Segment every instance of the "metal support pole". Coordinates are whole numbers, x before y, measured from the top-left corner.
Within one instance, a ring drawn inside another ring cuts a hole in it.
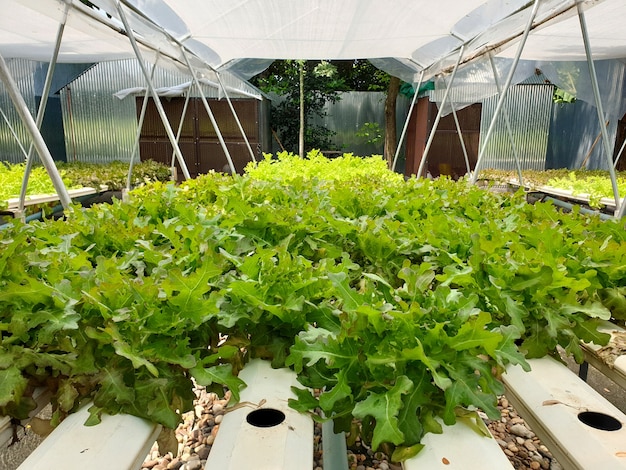
[[[17,143],[21,151],[25,158],[26,160],[28,157],[28,153],[23,146],[18,136],[3,110],[0,107],[0,112],[10,131]]]
[[[50,91],[55,68],[57,62],[66,23],[69,15],[70,3],[66,3],[63,17],[59,25],[56,38],[55,46],[51,60],[48,66],[47,72],[36,118],[36,125],[39,130],[41,128],[47,105],[47,99]],[[24,212],[28,182],[32,169],[33,163],[32,159],[33,143],[31,143],[26,160],[26,164],[19,197],[18,206],[20,213]]]
[[[605,156],[608,163],[609,170],[616,207],[615,214],[623,214],[615,172],[613,165],[611,148],[606,127],[604,123],[604,114],[595,67],[593,60],[585,17],[581,4],[577,2],[577,9],[586,55],[596,107],[599,123],[601,130],[604,147]]]
[[[183,126],[184,122],[184,118],[187,112],[190,99],[191,95],[191,83],[190,88],[186,95],[181,117],[177,131],[176,137],[178,142],[179,141]],[[176,154],[172,153],[171,166],[172,172],[175,165],[175,155]]]
[[[187,54],[183,47],[181,50],[186,61],[194,82],[201,96],[201,99],[211,122],[216,132],[218,139],[227,159],[232,174],[235,174],[236,172],[231,156],[228,150],[215,118],[210,108],[197,77],[196,73],[190,62]]]
[[[116,6],[130,42],[143,74],[147,81],[147,85],[152,95],[158,112],[162,121],[171,144],[172,144],[182,170],[185,179],[190,179],[190,175],[183,156],[177,143],[172,129],[164,109],[148,73],[132,29],[131,29],[126,16],[121,5],[120,0],[116,0]]]
[[[431,146],[440,120],[442,116],[444,106],[447,102],[448,96],[461,60],[465,49],[465,45],[462,45],[460,49],[458,58],[451,75],[450,81],[446,89],[432,128],[418,169],[417,178],[421,177],[427,158]]]
[[[513,136],[512,127],[510,121],[510,116],[508,111],[508,107],[505,102],[503,105],[503,112],[508,135],[512,149],[514,158],[516,165],[518,174],[518,178],[520,186],[523,186],[523,179],[522,170],[519,157]],[[501,88],[497,71],[493,58],[491,53],[489,53],[489,59],[493,73],[494,80],[499,95],[501,92]]]
[[[625,139],[616,157],[613,167],[616,168],[626,145],[626,141]]]
[[[130,192],[132,180],[132,170],[134,165],[134,161],[139,147],[139,143],[144,120],[147,109],[147,105],[150,92],[148,87],[146,87],[146,92],[145,92],[139,119],[135,138],[133,148],[130,159],[129,168],[127,177],[126,190]],[[151,73],[151,79],[153,78],[154,74],[158,61],[158,56],[153,65]]]
[[[585,361],[579,365],[579,376],[583,381],[587,382],[589,366],[588,362]]]
[[[463,152],[466,165],[466,173],[469,174],[471,173],[471,168],[467,151],[463,137],[462,131],[460,125],[454,104],[455,103],[451,103],[452,112],[460,142],[461,147]],[[445,77],[444,82],[445,84]]]
[[[240,131],[245,142],[251,157],[252,161],[256,163],[256,158],[250,144],[245,132],[232,103],[225,87],[222,81],[220,73],[215,72],[226,99]]]
[[[458,117],[453,104],[452,106],[453,115],[457,131],[464,156],[465,161],[466,165],[466,174],[471,174],[471,168],[468,154],[464,140]]]
[[[529,34],[539,6],[539,0],[535,0],[532,10],[512,64],[503,89],[501,93],[489,128],[485,137],[485,141],[481,147],[474,172],[470,181],[474,184],[477,179],[486,148],[493,132],[497,118],[503,106],[507,93],[509,89],[522,52]]]
[[[9,71],[6,62],[0,53],[0,79],[4,84],[15,107],[22,121],[27,128],[33,140],[33,144],[38,153],[47,172],[50,177],[61,204],[65,210],[69,210],[71,203],[71,199],[42,136],[29,110],[27,105]]]
[[[395,171],[396,166],[399,155],[408,127],[412,112],[414,108],[424,76],[424,70],[422,70],[416,86],[415,93],[408,111],[407,117],[405,121],[396,150],[393,161],[391,170]]]

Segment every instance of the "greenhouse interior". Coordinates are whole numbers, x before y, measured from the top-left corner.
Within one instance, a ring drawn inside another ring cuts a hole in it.
[[[626,469],[626,66],[626,2],[620,0],[426,0],[4,0],[0,35],[0,470],[71,469],[237,470]],[[348,92],[325,105],[322,125],[331,125],[341,143],[332,148],[305,148],[304,105],[300,105],[300,152],[286,150],[275,130],[273,107],[279,99],[252,80],[277,61],[305,62],[364,61],[404,85],[390,113],[385,106],[391,92]],[[394,130],[357,147],[359,132],[384,130],[389,119],[398,120]]]

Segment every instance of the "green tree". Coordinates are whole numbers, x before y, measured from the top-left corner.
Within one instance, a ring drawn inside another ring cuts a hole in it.
[[[326,102],[334,103],[340,99],[339,91],[386,91],[385,111],[384,154],[390,165],[396,152],[396,103],[400,84],[400,80],[375,67],[368,60],[308,61],[285,60],[275,62],[266,70],[252,79],[253,83],[265,92],[272,92],[285,97],[284,101],[272,106],[272,121],[280,143],[285,150],[300,154],[313,148],[333,149],[332,139],[334,132],[322,126],[310,124],[312,116],[323,117]]]
[[[350,90],[361,91],[384,91],[386,95],[384,110],[385,116],[384,145],[384,155],[390,168],[397,148],[396,135],[396,107],[401,81],[398,77],[394,77],[372,65],[368,60],[355,60],[353,61],[341,61],[333,62],[337,65],[338,72]]]
[[[281,60],[276,61],[266,70],[252,79],[251,82],[267,93],[273,92],[285,98],[282,102],[272,105],[272,125],[278,136],[279,142],[284,149],[296,153],[300,153],[300,141],[304,142],[301,150],[306,151],[314,148],[327,149],[333,149],[332,138],[334,132],[322,126],[312,124],[311,119],[315,116],[324,117],[324,107],[327,102],[334,103],[340,99],[339,92],[347,89],[342,79],[332,72],[332,68],[327,62],[313,61]],[[301,120],[301,109],[303,114]]]

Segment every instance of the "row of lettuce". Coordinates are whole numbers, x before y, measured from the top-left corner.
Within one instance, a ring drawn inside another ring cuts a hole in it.
[[[608,170],[585,170],[554,169],[545,171],[531,170],[522,170],[523,186],[529,189],[535,190],[547,187],[571,192],[572,196],[585,198],[590,206],[597,209],[602,207],[602,199],[614,200],[613,187]],[[517,171],[488,169],[480,171],[480,177],[486,180],[495,182],[500,184],[514,181],[518,183],[519,176]],[[623,199],[626,195],[626,171],[616,172],[616,180],[619,196]]]
[[[76,189],[89,187],[99,190],[104,187],[111,191],[118,191],[126,187],[129,169],[129,164],[121,161],[114,161],[105,163],[87,163],[83,162],[57,163],[57,167],[65,185],[69,189]],[[24,163],[16,164],[5,162],[0,162],[0,210],[7,208],[7,200],[19,197],[26,167]],[[168,166],[149,160],[136,163],[133,167],[131,182],[133,187],[156,181],[168,181],[171,177],[171,171]],[[54,194],[55,190],[51,180],[43,166],[35,165],[32,169],[28,182],[27,191],[27,196]]]
[[[236,400],[242,383],[236,375],[250,357],[260,357],[296,371],[303,386],[292,406],[301,411],[321,410],[341,429],[402,460],[421,450],[424,433],[441,431],[437,416],[448,424],[478,407],[494,419],[500,417],[495,398],[504,391],[498,377],[509,363],[528,367],[526,358],[554,354],[558,344],[581,361],[580,340],[604,343],[608,338],[596,331],[600,320],[626,318],[626,232],[621,224],[576,213],[562,214],[549,204],[527,205],[523,194],[495,194],[460,181],[406,179],[388,170],[383,159],[346,156],[330,161],[315,153],[303,160],[287,154],[249,166],[243,177],[212,173],[177,186],[157,182],[132,191],[130,201],[78,209],[66,220],[13,225],[0,233],[0,414],[22,417],[33,405],[30,392],[42,384],[53,390],[54,424],[87,400],[92,402],[90,423],[97,423],[101,413],[131,413],[175,428],[183,412],[192,409],[192,379],[221,395],[229,387]],[[318,396],[308,390],[323,389]]]

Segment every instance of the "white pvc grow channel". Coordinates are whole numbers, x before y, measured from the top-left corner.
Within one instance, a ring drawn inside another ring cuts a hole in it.
[[[268,362],[260,360],[252,360],[241,372],[239,377],[250,385],[242,391],[239,405],[225,415],[205,467],[206,469],[237,470],[247,469],[264,470],[286,469],[293,470],[311,470],[313,456],[313,419],[288,407],[288,399],[297,397],[291,392],[291,386],[300,386],[294,373],[286,369],[272,369]]]

